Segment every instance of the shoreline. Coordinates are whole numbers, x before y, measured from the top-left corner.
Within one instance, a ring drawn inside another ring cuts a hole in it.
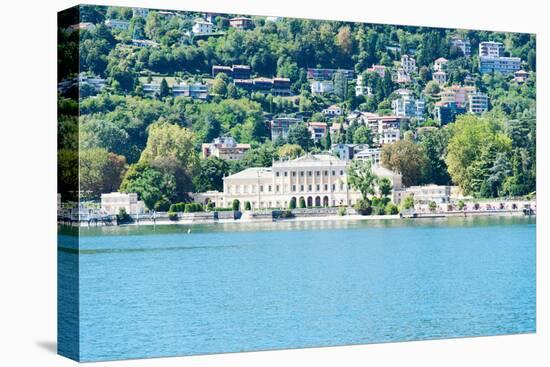
[[[78,222],[74,222],[68,225],[79,227],[98,227],[109,226],[118,227],[148,226],[183,225],[206,224],[237,224],[288,222],[310,222],[347,221],[351,222],[364,221],[397,220],[416,220],[440,218],[447,218],[460,217],[464,218],[477,217],[516,217],[523,216],[536,218],[536,212],[530,214],[518,209],[519,210],[489,210],[454,212],[417,213],[405,215],[401,214],[389,215],[360,215],[356,214],[336,215],[311,215],[303,216],[299,215],[291,218],[253,217],[249,215],[244,215],[239,219],[224,218],[220,219],[205,219],[183,218],[176,221],[163,217],[154,220],[147,218],[140,219],[134,222],[117,224],[97,222],[90,222],[84,221]]]

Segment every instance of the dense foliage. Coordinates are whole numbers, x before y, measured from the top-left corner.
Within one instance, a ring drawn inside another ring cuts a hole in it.
[[[524,195],[535,191],[536,165],[535,80],[535,35],[297,19],[281,19],[276,22],[253,16],[253,29],[239,30],[229,27],[227,17],[219,16],[215,23],[218,36],[195,39],[189,35],[194,19],[203,14],[188,12],[170,18],[152,10],[146,18],[133,16],[130,8],[82,6],[81,21],[94,23],[95,27],[77,32],[60,29],[60,80],[77,74],[70,59],[80,40],[80,70],[107,79],[107,86],[99,95],[89,90],[80,94],[80,119],[73,118],[78,107],[71,99],[60,98],[60,132],[59,153],[60,167],[74,168],[76,148],[81,148],[80,165],[83,188],[91,198],[103,192],[117,190],[137,192],[150,209],[168,209],[171,203],[189,201],[189,191],[223,190],[223,177],[248,167],[271,166],[273,159],[298,157],[306,152],[328,151],[332,143],[372,144],[374,136],[367,126],[353,123],[344,131],[344,117],[327,118],[319,112],[336,102],[347,112],[355,109],[383,114],[391,114],[391,102],[399,86],[392,79],[390,72],[404,53],[414,55],[419,69],[408,86],[416,95],[424,93],[428,115],[432,114],[439,87],[431,81],[431,66],[438,57],[448,58],[448,84],[463,84],[468,75],[479,90],[488,94],[492,110],[480,117],[464,115],[448,126],[440,127],[431,119],[402,126],[402,135],[412,137],[385,146],[382,153],[382,164],[401,173],[405,185],[432,183],[459,185],[465,193],[477,196]],[[531,76],[525,83],[519,84],[500,74],[479,75],[477,53],[478,42],[486,40],[502,41],[507,55],[521,57]],[[224,73],[211,79],[212,65],[250,64],[254,76],[290,78],[293,96],[283,97],[237,89]],[[271,143],[267,119],[281,114],[301,115],[308,121],[340,123],[341,130],[315,143],[311,138],[305,123],[293,124],[286,139]],[[354,69],[373,90],[369,96],[355,96],[355,80],[348,80],[339,72],[334,77],[334,93],[329,95],[311,95],[307,67]],[[223,135],[231,136],[240,143],[250,143],[252,147],[241,161],[231,162],[199,157],[201,144]],[[210,99],[203,101],[170,95],[167,78],[205,82],[210,85]],[[160,91],[156,97],[145,96],[142,84],[153,77],[161,77]],[[472,57],[466,57],[451,41],[454,35],[471,40]],[[107,28],[105,19],[130,20],[128,30]],[[374,64],[385,65],[388,69],[384,77],[365,71]],[[131,41],[136,38],[154,41],[159,47],[135,47]],[[369,192],[371,185],[365,177],[354,180],[361,191]],[[77,185],[68,178],[59,182],[61,187],[71,188]],[[436,126],[420,134],[417,128]],[[80,139],[72,139],[79,127]],[[79,147],[69,145],[78,140]]]

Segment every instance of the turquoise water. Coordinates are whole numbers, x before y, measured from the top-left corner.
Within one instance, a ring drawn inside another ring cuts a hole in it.
[[[80,360],[87,361],[336,345],[535,332],[535,219],[522,218],[460,218],[327,223],[301,222],[282,222],[278,223],[106,228],[81,230],[80,255],[63,249],[59,251],[60,269],[78,256],[80,291],[77,299],[65,299],[60,302],[79,302]]]

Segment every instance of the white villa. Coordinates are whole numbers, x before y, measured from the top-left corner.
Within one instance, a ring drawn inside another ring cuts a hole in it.
[[[279,208],[288,208],[291,201],[295,201],[297,207],[302,197],[308,206],[314,207],[329,206],[354,205],[361,196],[359,192],[348,187],[346,171],[349,161],[343,160],[327,154],[307,155],[291,160],[274,161],[272,167],[263,167],[249,168],[230,176],[224,178],[224,192],[213,191],[193,194],[194,200],[201,203],[213,202],[216,207],[230,208],[234,199],[240,200],[241,209],[245,202],[250,202],[252,208],[256,209]],[[377,176],[389,178],[395,191],[402,188],[401,175],[379,166],[373,166],[373,171]]]

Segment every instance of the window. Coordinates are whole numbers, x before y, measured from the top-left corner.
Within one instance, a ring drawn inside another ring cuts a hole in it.
[[[293,192],[296,191],[296,185],[292,185],[292,190]]]
[[[308,176],[311,177],[312,176],[312,172],[310,171],[308,171]]]
[[[285,178],[286,176],[287,178],[288,173],[286,170],[284,173]]]
[[[292,173],[293,178],[294,177],[296,176],[296,172],[294,170]]]
[[[272,190],[272,186],[270,185],[268,185],[268,192],[271,192]]]
[[[260,185],[260,192],[263,192],[264,190],[264,189],[263,185]]]
[[[326,169],[324,172],[324,176],[328,176],[328,172]]]
[[[308,191],[312,191],[312,185],[308,185]]]
[[[279,192],[280,190],[280,186],[278,185],[276,185],[276,192]]]
[[[325,184],[324,186],[324,190],[327,191],[328,191],[328,184]]]
[[[343,170],[340,170],[340,175],[343,175]]]
[[[303,193],[304,189],[304,185],[300,185],[300,191],[302,191]]]
[[[304,172],[302,171],[300,171],[300,176],[303,177],[304,176]]]
[[[276,172],[276,177],[279,177],[279,172]]]
[[[336,189],[336,185],[334,184],[332,184],[332,191],[335,191]]]
[[[320,171],[316,171],[316,176],[320,176]]]
[[[320,186],[318,183],[316,186],[316,191],[320,191]]]
[[[332,171],[332,175],[335,176],[336,174],[336,173],[333,169]]]

